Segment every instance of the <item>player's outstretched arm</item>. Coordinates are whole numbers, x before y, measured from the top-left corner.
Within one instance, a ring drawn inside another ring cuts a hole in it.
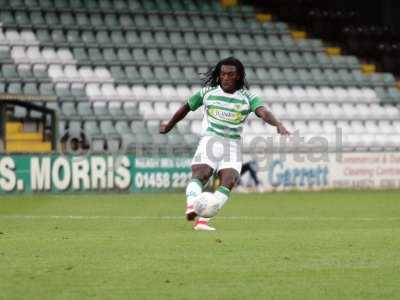
[[[290,134],[290,132],[285,128],[281,122],[276,119],[274,115],[263,106],[259,106],[255,111],[255,114],[265,122],[273,126],[277,127],[277,131],[279,134],[286,135]]]
[[[179,108],[168,122],[162,122],[160,125],[159,131],[161,134],[165,134],[169,132],[173,127],[189,113],[190,109],[189,105],[186,103]]]

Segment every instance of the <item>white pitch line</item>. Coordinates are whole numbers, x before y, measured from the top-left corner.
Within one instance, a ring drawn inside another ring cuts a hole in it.
[[[84,220],[107,219],[111,220],[115,219],[124,220],[133,220],[131,221],[140,220],[182,220],[186,218],[183,216],[103,216],[99,215],[95,216],[75,215],[28,215],[0,215],[0,219],[57,219]],[[390,217],[386,218],[372,217],[320,217],[315,218],[309,217],[277,217],[255,216],[217,216],[216,219],[229,220],[233,220],[256,221],[262,220],[269,221],[399,221],[400,217]]]

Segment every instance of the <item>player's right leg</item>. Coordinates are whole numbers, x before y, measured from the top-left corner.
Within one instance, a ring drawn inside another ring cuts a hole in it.
[[[188,185],[186,189],[187,204],[186,211],[186,216],[189,221],[195,220],[196,215],[193,209],[193,202],[196,197],[202,192],[204,186],[212,175],[214,170],[217,166],[217,163],[210,160],[207,154],[208,149],[209,145],[209,137],[202,137],[197,148],[194,156],[192,162],[192,178]]]
[[[192,221],[197,216],[193,209],[193,202],[196,197],[202,192],[203,188],[213,173],[213,168],[206,164],[193,164],[192,167],[192,178],[187,186],[186,191],[187,204],[186,209],[186,217],[188,221]]]

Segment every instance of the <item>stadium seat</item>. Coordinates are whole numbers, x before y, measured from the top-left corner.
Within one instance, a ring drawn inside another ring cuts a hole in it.
[[[82,42],[89,46],[96,43],[97,41],[94,32],[85,30],[80,34]]]
[[[104,16],[104,24],[108,27],[112,28],[113,27],[118,27],[119,25],[118,18],[117,20],[117,15],[115,14],[110,13],[106,13]]]
[[[66,65],[64,68],[64,74],[68,79],[70,81],[79,81],[81,80],[81,76],[78,70],[76,65]],[[58,70],[58,67],[57,68]]]
[[[96,121],[85,121],[83,126],[83,130],[85,134],[89,137],[96,137],[98,138],[102,136],[101,133],[100,129]]]
[[[104,22],[101,14],[97,13],[91,13],[89,16],[89,20],[90,26],[97,27],[99,27],[104,26]]]
[[[131,89],[134,97],[137,101],[143,101],[149,99],[147,92],[146,87],[142,85],[133,85]]]
[[[152,26],[150,27],[158,29],[163,27],[163,23],[161,18],[158,17],[160,16],[150,14],[149,16],[148,14],[148,26]]]
[[[143,121],[133,121],[131,124],[131,129],[133,133],[143,134],[147,134],[148,132],[147,128],[144,123]]]
[[[119,137],[119,135],[112,122],[113,121],[107,120],[103,120],[105,121],[100,121],[100,130],[102,135],[103,135],[108,138],[106,139],[112,138]]]
[[[293,96],[294,98],[301,102],[308,101],[310,100],[307,98],[307,94],[304,88],[300,86],[295,86],[292,88]]]
[[[72,44],[75,45],[82,43],[83,43],[81,36],[78,30],[67,30],[66,33],[66,38],[67,42]]]
[[[64,98],[68,98],[72,97],[72,96],[69,85],[68,83],[56,83],[55,86],[54,91],[55,89],[55,94],[59,97]]]
[[[129,102],[125,102],[123,107],[124,109],[125,114],[128,118],[133,119],[138,119],[142,116],[140,116],[137,103]]]
[[[128,62],[133,60],[131,59],[133,59],[129,50],[130,49],[124,48],[119,48],[117,51],[117,58],[122,62]]]
[[[38,96],[39,95],[39,91],[36,83],[25,83],[23,86],[23,90],[22,92],[26,95]]]
[[[79,76],[81,77],[83,81],[88,82],[93,81],[97,81],[96,75],[95,74],[92,68],[90,67],[82,66],[84,67],[80,67],[78,71],[79,72]]]
[[[127,101],[131,100],[133,98],[133,94],[132,91],[128,85],[117,85],[115,89],[117,94],[116,96],[115,94],[115,98],[119,98],[120,100]]]
[[[86,96],[84,88],[85,86],[85,84],[79,82],[75,82],[71,84],[71,91],[72,95],[78,98]]]
[[[126,42],[125,38],[122,31],[112,30],[110,34],[111,43],[115,44],[116,45],[124,45]],[[139,40],[139,37],[136,35],[137,40]],[[130,33],[131,39],[133,39],[133,38]]]
[[[55,90],[54,92],[54,87],[53,83],[40,83],[39,86],[39,94],[43,96],[54,96]]]
[[[75,109],[75,104],[70,102],[63,102],[61,106],[61,111],[64,116],[66,116],[71,117],[76,116],[77,113]]]
[[[101,86],[101,93],[104,98],[110,100],[118,99],[119,97],[118,93],[113,84],[111,83],[103,83]]]
[[[183,73],[179,67],[170,67],[168,71],[169,71],[170,78],[176,83],[180,83],[187,80]]]
[[[314,110],[315,116],[319,116],[321,118],[326,118],[326,119],[330,118],[330,113],[328,105],[327,105],[324,103],[315,103],[314,106]],[[311,118],[313,117],[312,115]]]
[[[1,70],[4,77],[7,78],[14,79],[19,78],[19,76],[17,70],[16,65],[12,64],[5,64],[1,66]]]
[[[119,15],[119,23],[122,27],[123,28],[127,28],[131,27],[135,25],[130,15],[126,14],[123,14]]]
[[[86,28],[84,27],[89,27],[91,26],[91,22],[90,19],[87,14],[83,13],[76,13],[75,20],[76,18],[76,24],[77,24],[81,27]]]
[[[25,62],[26,60],[27,54],[25,51],[25,47],[18,46],[11,48],[11,57],[15,60],[13,61],[20,62]],[[40,59],[40,55],[39,53],[37,57]]]
[[[107,116],[109,112],[108,111],[107,107],[107,103],[103,101],[95,101],[97,102],[93,102],[93,111],[94,115],[100,117]]]
[[[118,101],[113,101],[108,103],[108,109],[109,113],[113,118],[118,119],[125,115],[123,108],[123,103]]]
[[[30,11],[29,14],[30,15],[29,17],[31,25],[38,26],[47,24],[46,23],[46,22],[43,15],[42,11]]]
[[[195,33],[193,32],[185,32],[183,35],[183,39],[186,46],[190,48],[193,45],[197,45],[199,42]],[[182,27],[185,28],[187,27]]]
[[[146,66],[142,66],[140,67],[139,68],[139,72],[141,76],[146,82],[150,83],[154,83],[156,82],[156,78],[154,74],[152,69],[150,67]]]
[[[24,80],[29,81],[34,79],[31,67],[31,65],[27,64],[19,64],[17,67],[17,69],[18,77]]]
[[[153,107],[152,103],[148,102],[140,102],[139,105],[138,110],[141,115],[146,119],[150,119],[150,121],[152,117],[156,115],[156,114]]]
[[[79,102],[77,105],[77,113],[81,116],[85,118],[92,118],[93,116],[93,111],[91,105],[91,104],[92,103],[84,101],[86,102]]]
[[[118,133],[118,134],[122,136],[123,135],[129,135],[133,136],[133,135],[130,128],[128,124],[128,122],[124,121],[116,121],[115,125],[115,129]]]
[[[110,74],[113,79],[113,80],[118,81],[124,81],[128,78],[127,77],[122,67],[120,66],[111,66],[110,69]]]

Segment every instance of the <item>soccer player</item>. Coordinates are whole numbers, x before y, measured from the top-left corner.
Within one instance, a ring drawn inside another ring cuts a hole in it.
[[[232,56],[218,62],[216,66],[208,71],[202,88],[188,99],[188,102],[181,106],[167,123],[161,122],[159,130],[161,134],[166,134],[181,120],[190,112],[204,105],[203,133],[192,162],[192,178],[186,189],[187,204],[186,209],[186,218],[190,221],[195,220],[197,216],[193,209],[193,200],[199,195],[214,172],[218,172],[220,180],[220,185],[214,193],[222,207],[229,198],[230,192],[239,178],[242,164],[241,153],[241,134],[244,123],[249,114],[253,112],[266,123],[276,127],[279,134],[288,135],[288,130],[275,118],[273,114],[264,107],[261,99],[248,91],[248,87],[245,77],[245,72],[243,64]],[[209,225],[209,218],[197,218],[193,228],[197,230],[216,230]]]
[[[241,191],[246,191],[246,190],[243,186],[243,184],[241,178],[244,174],[248,172],[250,176],[253,181],[256,188],[258,192],[262,192],[262,185],[259,179],[257,174],[258,166],[257,162],[253,160],[250,160],[242,165],[241,174],[240,172],[240,177],[237,184],[237,191],[238,189]]]

